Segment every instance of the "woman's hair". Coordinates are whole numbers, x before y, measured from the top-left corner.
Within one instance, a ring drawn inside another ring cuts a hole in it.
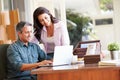
[[[52,15],[49,11],[49,10],[43,7],[39,7],[34,11],[33,16],[33,24],[35,31],[34,30],[35,36],[38,40],[39,42],[41,39],[41,31],[43,27],[43,25],[39,22],[38,17],[40,15],[46,13],[49,15],[50,15],[50,16],[52,23],[57,23],[58,21],[59,20],[52,16]]]

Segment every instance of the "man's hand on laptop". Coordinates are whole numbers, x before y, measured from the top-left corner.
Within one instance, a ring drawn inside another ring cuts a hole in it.
[[[44,60],[38,63],[39,65],[40,66],[49,65],[53,63],[51,60]]]

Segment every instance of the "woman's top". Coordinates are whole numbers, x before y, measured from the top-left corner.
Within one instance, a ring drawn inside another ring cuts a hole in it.
[[[49,41],[46,39],[48,39],[47,35],[47,31],[45,25],[43,28],[41,32],[41,40],[45,47],[46,53],[49,53],[49,50],[48,49],[53,46],[59,46],[66,45],[70,45],[70,41],[68,32],[67,28],[62,21],[58,21],[60,22],[54,24],[54,30],[53,39],[54,45],[50,46],[47,41]],[[38,43],[38,40],[35,39],[35,36],[34,39],[33,38],[32,42],[37,43]],[[53,50],[52,52],[54,52]]]
[[[55,44],[54,43],[54,37],[53,36],[51,37],[47,37],[46,41],[45,39],[46,43],[46,47],[47,45],[46,49],[47,53],[53,53],[54,51]]]

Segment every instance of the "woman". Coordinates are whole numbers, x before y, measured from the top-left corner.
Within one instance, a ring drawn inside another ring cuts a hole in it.
[[[54,54],[53,51],[54,53],[54,47],[56,46],[69,45],[70,43],[69,37],[68,33],[67,28],[62,21],[59,20],[52,16],[52,15],[46,8],[42,7],[39,7],[34,11],[33,16],[34,25],[33,25],[35,30],[34,33],[35,33],[35,37],[37,40],[37,41],[41,42],[44,44],[46,52],[47,52],[48,58],[48,59],[52,59]],[[36,41],[36,40],[34,39],[33,40],[35,43]]]

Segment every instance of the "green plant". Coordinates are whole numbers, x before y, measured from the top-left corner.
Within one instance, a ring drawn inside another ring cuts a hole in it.
[[[120,50],[120,44],[116,42],[113,42],[108,44],[108,49],[109,51],[113,51]]]
[[[69,34],[70,38],[71,44],[75,46],[78,42],[82,40],[82,36],[85,35],[89,35],[90,32],[88,30],[88,25],[90,24],[88,24],[90,21],[91,20],[90,17],[87,17],[80,13],[74,12],[74,10],[72,9],[67,9],[66,12],[67,20],[69,20],[76,24],[75,26],[73,25],[67,24]]]
[[[109,10],[113,10],[113,0],[99,0],[100,2],[100,9],[105,11]]]

